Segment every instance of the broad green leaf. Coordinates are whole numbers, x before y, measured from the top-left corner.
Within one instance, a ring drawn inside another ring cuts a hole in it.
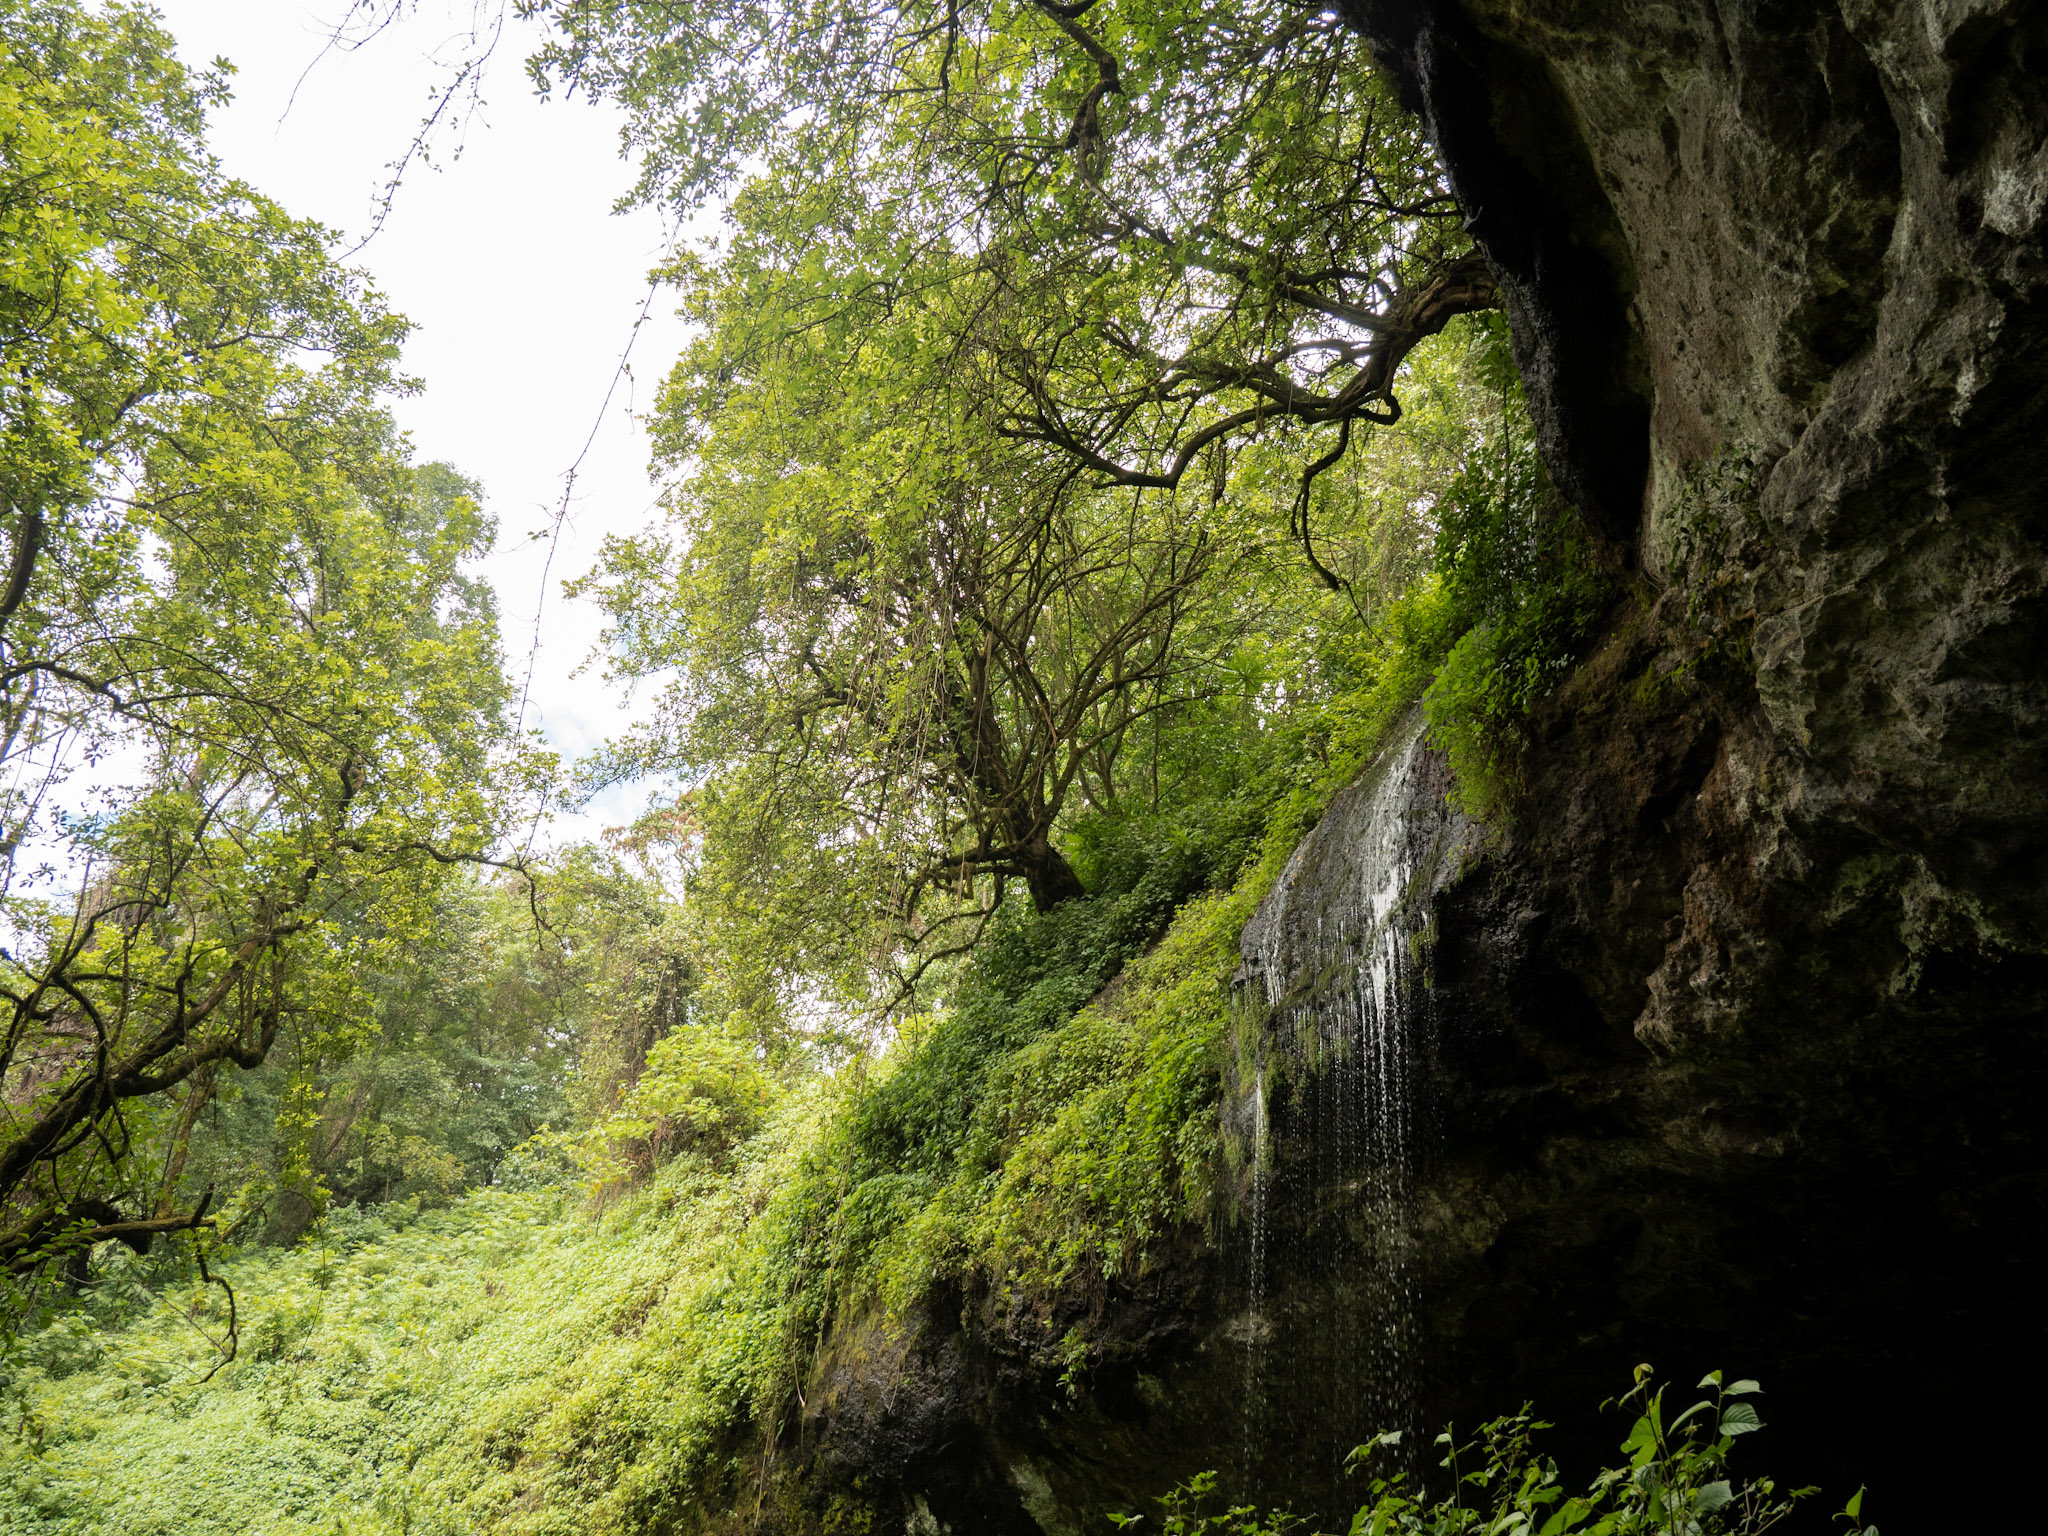
[[[1729,1435],[1748,1433],[1764,1427],[1754,1406],[1748,1403],[1739,1402],[1726,1405],[1721,1412],[1719,1423],[1720,1432]]]

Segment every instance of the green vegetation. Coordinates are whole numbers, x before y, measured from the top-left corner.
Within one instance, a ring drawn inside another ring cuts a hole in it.
[[[1491,820],[1510,814],[1515,767],[1529,716],[1561,681],[1594,623],[1613,601],[1612,587],[1597,567],[1572,511],[1550,483],[1537,456],[1515,437],[1526,428],[1504,400],[1499,439],[1468,457],[1438,504],[1433,565],[1456,610],[1460,637],[1430,688],[1425,700],[1435,742],[1449,754],[1465,809]],[[1474,372],[1508,396],[1516,389],[1503,345],[1479,355]]]
[[[1739,1438],[1764,1427],[1752,1398],[1762,1390],[1755,1380],[1724,1381],[1721,1371],[1712,1372],[1697,1385],[1712,1395],[1667,1415],[1664,1386],[1652,1388],[1650,1367],[1643,1366],[1618,1406],[1637,1415],[1621,1448],[1627,1462],[1599,1471],[1583,1494],[1568,1493],[1555,1462],[1535,1454],[1532,1437],[1550,1426],[1534,1419],[1528,1407],[1490,1422],[1462,1444],[1449,1429],[1436,1438],[1448,1492],[1435,1496],[1417,1489],[1405,1473],[1370,1478],[1370,1502],[1356,1511],[1351,1536],[1464,1536],[1468,1533],[1532,1533],[1536,1536],[1634,1536],[1638,1533],[1757,1536],[1780,1525],[1816,1488],[1782,1489],[1766,1475],[1738,1483],[1730,1477],[1729,1458]],[[1305,1528],[1283,1512],[1260,1513],[1250,1506],[1213,1508],[1217,1477],[1206,1472],[1162,1497],[1161,1536],[1282,1536]],[[1388,1433],[1354,1452],[1353,1467],[1369,1469],[1398,1445],[1398,1435]],[[1847,1523],[1842,1536],[1877,1536],[1877,1527],[1862,1525],[1860,1489],[1837,1518]],[[1140,1516],[1113,1516],[1122,1530],[1142,1524]]]
[[[466,569],[492,538],[469,485],[443,465],[416,466],[383,405],[403,326],[359,274],[331,260],[327,235],[224,176],[203,148],[204,112],[225,84],[183,71],[145,11],[11,1],[0,8],[0,476],[7,547],[0,599],[0,875],[0,1070],[7,1114],[0,1144],[0,1269],[16,1275],[110,1237],[145,1247],[157,1234],[190,1229],[207,1201],[187,1163],[196,1117],[234,1075],[289,1055],[292,1073],[278,1091],[276,1185],[317,1204],[310,1136],[320,1061],[347,1052],[370,1030],[370,978],[423,936],[453,868],[485,856],[499,829],[512,757],[492,599]]]
[[[1238,715],[1270,716],[1345,688],[1343,648],[1376,646],[1370,632],[1426,565],[1441,492],[1489,434],[1510,461],[1531,457],[1502,420],[1513,387],[1460,359],[1504,339],[1465,323],[1495,299],[1417,129],[1386,96],[1356,36],[1335,18],[1273,3],[1230,15],[1180,4],[915,6],[875,16],[834,6],[616,4],[542,6],[561,31],[533,66],[540,81],[612,95],[629,110],[644,160],[640,196],[687,206],[729,192],[726,234],[668,273],[702,334],[676,365],[656,416],[670,521],[658,535],[614,542],[583,588],[607,607],[617,672],[667,681],[649,724],[609,754],[603,774],[671,773],[693,782],[716,951],[748,967],[720,976],[732,1005],[771,1020],[791,990],[816,989],[845,1009],[912,1003],[928,965],[966,953],[1016,886],[1041,913],[1087,892],[1070,847],[1092,819],[1167,815],[1229,792],[1203,781],[1249,737]],[[1453,327],[1447,356],[1415,351]]]
[[[602,1245],[596,1228],[564,1217],[557,1195],[492,1193],[469,1196],[455,1210],[421,1212],[417,1202],[334,1211],[297,1247],[257,1249],[231,1266],[243,1315],[243,1355],[231,1369],[203,1382],[223,1318],[219,1298],[159,1257],[113,1256],[77,1307],[28,1344],[43,1390],[32,1390],[5,1477],[9,1530],[332,1530],[331,1510],[392,1511],[408,1460],[519,1377],[490,1369],[493,1358],[534,1370],[546,1364],[546,1336],[561,1325],[544,1310],[514,1311],[493,1303],[512,1290],[528,1302],[561,1301],[589,1285],[575,1273]]]
[[[162,1528],[288,1530],[645,1530],[746,1495],[752,1454],[780,1421],[832,1323],[916,1302],[935,1281],[982,1278],[1043,1299],[1078,1272],[1142,1265],[1148,1245],[1182,1223],[1214,1221],[1219,1151],[1213,1105],[1239,930],[1302,829],[1413,700],[1451,636],[1440,590],[1431,586],[1388,616],[1389,643],[1350,691],[1274,731],[1264,773],[1207,813],[1208,832],[1096,826],[1080,864],[1100,888],[1048,914],[1005,911],[938,1012],[905,1019],[889,1049],[834,1078],[775,1071],[723,1032],[685,1028],[666,1034],[616,1108],[579,1133],[540,1138],[500,1166],[501,1183],[560,1180],[567,1163],[603,1215],[557,1193],[478,1193],[436,1213],[426,1191],[396,1205],[334,1209],[291,1250],[256,1247],[220,1262],[243,1306],[246,1356],[202,1382],[218,1358],[194,1326],[219,1332],[219,1304],[196,1307],[194,1276],[180,1260],[115,1259],[77,1311],[60,1302],[21,1347],[16,1388],[40,1454],[22,1464],[10,1496],[53,1529],[147,1529],[144,1511],[161,1510]],[[185,1464],[214,1468],[197,1492],[178,1483]]]

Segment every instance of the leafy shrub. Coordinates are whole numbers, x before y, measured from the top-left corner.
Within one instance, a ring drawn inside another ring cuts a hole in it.
[[[777,1097],[777,1086],[764,1067],[758,1047],[705,1028],[691,1027],[670,1034],[650,1047],[643,1072],[623,1093],[617,1108],[567,1143],[593,1194],[604,1196],[649,1178],[660,1164],[683,1152],[692,1152],[713,1165],[721,1164],[733,1147],[753,1133]]]
[[[12,1533],[260,1533],[404,1530],[371,1516],[406,1484],[408,1465],[491,1413],[508,1385],[542,1376],[583,1324],[550,1281],[607,1254],[606,1235],[564,1213],[558,1198],[484,1192],[423,1213],[410,1201],[368,1211],[336,1207],[295,1250],[251,1249],[216,1261],[237,1289],[242,1342],[236,1362],[216,1370],[224,1306],[175,1263],[116,1252],[75,1307],[21,1340],[19,1389],[37,1434],[0,1454],[0,1528]],[[82,1332],[96,1344],[88,1355],[75,1348]]]
[[[1626,1463],[1600,1471],[1583,1494],[1568,1494],[1555,1462],[1536,1455],[1531,1438],[1549,1426],[1534,1419],[1528,1409],[1493,1420],[1461,1444],[1448,1430],[1437,1438],[1449,1491],[1437,1497],[1411,1486],[1406,1473],[1371,1479],[1370,1498],[1349,1524],[1351,1536],[1647,1536],[1654,1532],[1675,1536],[1756,1536],[1777,1526],[1817,1488],[1782,1489],[1768,1476],[1739,1482],[1729,1474],[1730,1454],[1739,1437],[1764,1427],[1751,1398],[1762,1389],[1753,1379],[1724,1383],[1721,1371],[1712,1372],[1698,1384],[1712,1395],[1668,1417],[1662,1387],[1652,1390],[1646,1365],[1621,1404],[1638,1412],[1623,1447]],[[1162,1497],[1161,1536],[1284,1536],[1301,1531],[1301,1522],[1282,1512],[1260,1513],[1248,1505],[1211,1510],[1216,1474],[1205,1472]],[[1879,1536],[1875,1527],[1861,1525],[1862,1489],[1840,1514],[1852,1527],[1843,1536]],[[1369,1465],[1375,1453],[1398,1447],[1398,1433],[1389,1433],[1353,1452],[1353,1466]],[[1112,1515],[1125,1531],[1141,1523],[1141,1516]]]
[[[1475,349],[1482,371],[1491,370],[1502,398],[1496,442],[1470,457],[1439,500],[1433,566],[1462,632],[1424,696],[1433,741],[1451,758],[1464,808],[1475,814],[1496,817],[1505,810],[1527,717],[1567,674],[1589,630],[1612,599],[1612,586],[1597,566],[1575,512],[1553,486],[1542,464],[1505,348],[1505,327],[1497,327],[1490,344]]]
[[[1099,816],[1082,825],[1075,862],[1092,894],[1045,913],[1006,910],[963,969],[948,1010],[908,1028],[832,1130],[833,1153],[816,1162],[809,1221],[791,1257],[813,1326],[876,1295],[901,1308],[940,1278],[971,1278],[1041,1296],[1087,1265],[1107,1274],[1141,1265],[1152,1241],[1176,1223],[1214,1220],[1218,1137],[1213,1109],[1229,1021],[1228,993],[1242,927],[1330,796],[1368,763],[1412,705],[1455,638],[1455,615],[1442,583],[1423,581],[1335,660],[1348,687],[1249,728],[1241,724],[1226,770],[1211,767],[1201,796],[1164,815]]]

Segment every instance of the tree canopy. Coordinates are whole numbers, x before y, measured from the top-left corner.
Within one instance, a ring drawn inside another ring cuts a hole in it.
[[[473,488],[446,467],[414,465],[384,406],[403,326],[363,279],[331,258],[329,236],[224,175],[203,145],[204,111],[226,91],[223,72],[188,73],[146,8],[7,0],[0,7],[0,522],[7,546],[0,606],[0,905],[9,934],[0,956],[0,1258],[19,1269],[64,1244],[115,1235],[139,1244],[200,1217],[179,1183],[191,1123],[224,1071],[257,1068],[285,1038],[308,1051],[365,1026],[361,969],[425,919],[449,866],[489,848],[501,814],[490,787],[504,695],[492,598],[464,568],[492,538]]]
[[[1228,11],[1170,0],[916,4],[874,12],[837,5],[670,4],[631,0],[521,0],[559,30],[531,66],[538,82],[611,94],[632,112],[629,139],[643,154],[638,196],[692,206],[713,195],[734,196],[726,250],[679,267],[687,308],[715,338],[691,370],[712,394],[786,339],[836,321],[861,334],[923,312],[929,380],[948,379],[995,435],[1051,450],[1102,483],[1173,489],[1209,448],[1284,424],[1331,429],[1399,416],[1395,377],[1409,350],[1457,314],[1493,306],[1493,286],[1420,132],[1379,82],[1361,40],[1335,16],[1276,0]]]
[[[610,608],[620,669],[668,679],[664,703],[606,771],[667,770],[698,782],[716,891],[795,972],[909,976],[969,942],[1012,881],[1043,911],[1085,889],[1061,845],[1078,815],[1124,808],[1135,786],[1155,781],[1158,732],[1242,678],[1248,638],[1315,623],[1303,580],[1339,595],[1357,622],[1359,570],[1333,551],[1318,508],[1361,498],[1338,470],[1355,438],[1398,421],[1403,365],[1420,342],[1495,298],[1425,143],[1377,79],[1360,40],[1332,16],[1277,3],[1232,11],[1152,1],[848,7],[575,3],[526,5],[557,27],[532,67],[543,87],[600,91],[627,105],[643,171],[637,195],[685,207],[730,198],[721,238],[677,257],[666,273],[700,331],[661,397],[657,446],[672,475],[668,532],[613,544],[591,587]]]
[[[0,768],[0,1018],[0,1424],[40,1454],[0,1463],[0,1519],[62,1527],[669,1530],[793,1503],[805,1458],[787,1455],[834,1334],[983,1296],[1017,1319],[1076,1319],[1037,1356],[1076,1397],[1102,1348],[1095,1300],[1224,1222],[1265,1152],[1225,1086],[1266,1025],[1233,991],[1247,924],[1330,799],[1425,717],[1476,794],[1605,601],[1535,456],[1487,278],[1423,142],[1335,18],[1274,0],[1225,13],[1172,0],[918,0],[897,10],[711,0],[516,0],[555,24],[536,77],[624,103],[647,200],[724,207],[718,236],[672,255],[660,272],[696,329],[652,413],[665,521],[610,544],[577,588],[607,611],[610,667],[652,694],[586,777],[669,781],[635,822],[530,864],[502,852],[510,808],[553,771],[510,737],[479,490],[448,466],[417,463],[386,411],[404,327],[330,238],[220,172],[201,137],[225,71],[186,73],[140,5],[0,0]],[[377,26],[413,0],[363,0],[348,15]]]

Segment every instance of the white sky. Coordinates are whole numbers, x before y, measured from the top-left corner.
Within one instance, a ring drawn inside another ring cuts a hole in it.
[[[443,128],[432,167],[412,166],[382,229],[354,259],[416,327],[403,361],[426,390],[395,405],[421,460],[443,459],[482,484],[499,524],[498,548],[487,569],[499,598],[508,663],[516,684],[524,679],[548,541],[567,472],[597,425],[547,581],[527,719],[573,760],[625,724],[631,704],[592,667],[572,676],[597,645],[599,614],[561,596],[560,581],[590,568],[605,533],[636,531],[654,515],[646,439],[633,412],[646,410],[684,335],[662,295],[632,346],[630,373],[599,417],[667,237],[654,212],[610,213],[632,170],[619,158],[616,111],[581,100],[540,102],[522,71],[536,31],[509,17],[483,87],[484,106],[460,137]],[[351,244],[369,231],[380,190],[429,109],[429,90],[449,80],[432,56],[462,46],[471,0],[421,0],[417,12],[352,52],[325,50],[328,24],[345,14],[348,0],[155,0],[184,60],[197,66],[223,55],[237,66],[234,103],[212,117],[209,140],[227,169],[294,212],[340,229]],[[599,798],[585,815],[558,819],[554,837],[586,835],[631,817],[646,793],[622,788]]]

